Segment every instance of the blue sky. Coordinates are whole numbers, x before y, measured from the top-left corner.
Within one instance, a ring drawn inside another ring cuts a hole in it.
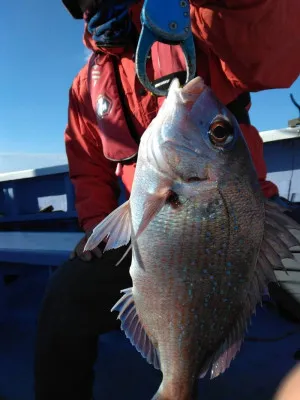
[[[66,11],[59,0],[51,1],[32,0],[18,2],[18,9],[13,1],[5,2],[5,11],[0,13],[0,49],[1,53],[0,74],[0,153],[64,153],[63,133],[66,124],[68,97],[68,91],[74,77],[83,65],[85,61],[85,52],[82,42],[83,23],[72,19]],[[265,130],[286,127],[288,119],[298,116],[296,108],[290,103],[289,92],[293,92],[300,103],[300,79],[290,89],[266,91],[253,95],[253,105],[251,113],[252,120],[259,130]]]

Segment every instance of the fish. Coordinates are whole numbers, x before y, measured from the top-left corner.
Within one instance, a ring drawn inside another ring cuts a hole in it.
[[[284,213],[284,209],[265,198],[262,192],[246,141],[235,118],[199,76],[182,87],[177,79],[173,80],[162,107],[142,136],[130,198],[95,227],[85,246],[85,250],[91,250],[105,239],[106,243],[105,251],[129,245],[125,253],[131,250],[130,274],[133,286],[122,290],[120,298],[110,311],[118,313],[117,317],[126,336],[147,361],[162,373],[162,381],[152,400],[189,400],[197,398],[199,380],[209,374],[212,380],[228,369],[240,350],[251,318],[271,282],[276,282],[274,268],[284,269],[282,258],[293,258],[290,248],[300,244],[290,229],[300,230],[300,226]]]

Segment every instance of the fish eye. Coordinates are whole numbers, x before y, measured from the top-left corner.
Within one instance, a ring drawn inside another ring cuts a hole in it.
[[[233,140],[234,136],[234,129],[231,123],[228,121],[224,119],[219,119],[212,122],[209,129],[209,138],[213,145],[218,147],[222,147],[227,144],[228,144]]]

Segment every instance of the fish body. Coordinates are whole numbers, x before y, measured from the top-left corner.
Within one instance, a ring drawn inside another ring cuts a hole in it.
[[[287,248],[297,244],[295,237],[288,232],[288,227],[300,228],[277,207],[266,202],[260,188],[250,154],[237,122],[227,109],[219,102],[200,78],[196,78],[182,89],[175,80],[162,108],[142,137],[131,195],[129,201],[116,210],[95,229],[87,244],[86,249],[92,249],[109,234],[106,250],[118,247],[131,241],[132,259],[130,270],[133,286],[123,291],[123,295],[113,309],[119,312],[122,329],[140,353],[156,368],[162,370],[163,378],[160,388],[153,399],[162,400],[190,400],[196,398],[198,379],[210,371],[212,379],[224,372],[240,349],[248,322],[270,281],[277,281],[272,268],[280,266],[282,257],[293,257]]]

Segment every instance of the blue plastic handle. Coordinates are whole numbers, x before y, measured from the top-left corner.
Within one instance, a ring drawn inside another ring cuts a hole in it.
[[[191,24],[189,5],[189,2],[185,0],[162,0],[158,1],[152,0],[146,0],[142,9],[141,18],[142,24],[152,31],[156,37],[171,43],[177,43],[186,40],[190,34]]]
[[[193,37],[191,29],[190,6],[188,0],[145,0],[141,14],[142,29],[137,48],[136,59],[136,69],[138,78],[146,89],[158,96],[166,96],[168,91],[155,88],[151,83],[146,73],[146,62],[152,46],[157,41],[173,45],[180,45],[183,51],[185,57],[187,68],[187,74],[186,83],[193,79],[196,73],[196,57]]]

